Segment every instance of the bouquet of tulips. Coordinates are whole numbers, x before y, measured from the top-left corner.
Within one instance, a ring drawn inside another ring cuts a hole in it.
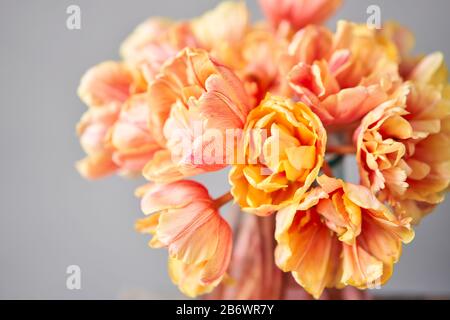
[[[235,298],[272,297],[283,286],[277,274],[290,273],[297,287],[318,299],[324,292],[351,286],[362,290],[388,281],[401,254],[402,244],[411,242],[415,236],[412,227],[444,200],[450,182],[450,89],[443,55],[439,52],[427,55],[413,55],[414,38],[406,28],[396,23],[387,23],[377,29],[365,24],[339,21],[334,32],[321,24],[340,6],[341,0],[259,0],[267,20],[251,24],[245,2],[224,2],[210,12],[189,21],[174,21],[153,17],[137,27],[120,48],[122,60],[104,62],[88,70],[82,78],[78,91],[80,98],[89,107],[76,128],[86,157],[76,164],[82,176],[93,179],[116,173],[127,176],[142,176],[150,182],[136,190],[145,217],[136,222],[136,230],[152,236],[149,246],[168,249],[170,277],[183,293],[191,297],[235,287]],[[213,200],[205,186],[188,178],[204,173],[221,170],[229,167],[230,192]],[[331,163],[345,155],[356,156],[361,183],[357,185],[335,177]],[[231,200],[237,205],[246,222],[236,232],[218,210]],[[262,232],[270,235],[262,240],[254,240]],[[233,249],[233,241],[241,244]],[[260,295],[264,287],[268,295]]]

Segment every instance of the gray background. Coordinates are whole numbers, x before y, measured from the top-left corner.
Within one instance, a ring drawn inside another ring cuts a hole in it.
[[[75,94],[80,77],[88,67],[104,60],[117,58],[119,44],[138,23],[153,15],[181,18],[194,17],[219,2],[215,0],[129,0],[125,1],[97,0],[44,0],[38,1],[0,0],[0,180],[0,298],[67,299],[127,298],[132,297],[155,298],[176,298],[181,296],[169,280],[166,269],[166,254],[164,250],[152,250],[146,247],[147,238],[134,232],[133,225],[135,219],[141,216],[137,199],[133,195],[133,190],[141,181],[130,181],[115,177],[95,182],[84,181],[74,169],[74,162],[83,156],[75,132],[74,127],[85,108]],[[447,201],[417,229],[416,240],[407,247],[390,283],[376,294],[406,293],[412,295],[422,293],[437,295],[450,294],[450,202]],[[449,23],[450,1],[404,0],[400,1],[348,0],[338,14],[339,17],[362,22],[366,20],[366,7],[371,4],[381,5],[383,21],[394,18],[411,27],[416,34],[418,51],[429,52],[440,49],[450,58]],[[82,268],[82,290],[68,291],[65,286],[66,267],[73,263]],[[82,29],[77,31],[66,30],[66,8],[71,4],[80,5],[82,13]],[[212,190],[214,196],[226,191],[226,171],[200,177]],[[255,19],[261,16],[254,0],[248,2]],[[355,171],[351,161],[347,163],[349,170]]]

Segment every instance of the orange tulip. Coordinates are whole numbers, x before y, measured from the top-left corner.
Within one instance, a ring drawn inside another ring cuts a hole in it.
[[[292,87],[301,101],[307,103],[325,124],[348,124],[358,120],[381,103],[385,101],[395,88],[395,84],[400,81],[397,63],[398,55],[395,45],[364,25],[357,25],[341,20],[334,35],[324,27],[316,26],[309,26],[301,30],[294,36],[289,49],[289,53],[285,59],[285,69],[292,68],[288,76]]]
[[[230,226],[220,215],[213,200],[209,196],[207,189],[197,182],[183,180],[165,185],[151,184],[138,189],[137,194],[142,197],[141,206],[142,210],[148,217],[138,221],[136,225],[137,230],[144,233],[148,233],[154,235],[148,245],[155,248],[167,247],[169,251],[169,272],[173,280],[187,296],[194,296],[211,291],[222,279],[230,262],[232,243],[232,232]]]
[[[317,299],[321,296],[324,289],[334,287],[341,288],[348,285],[364,289],[376,284],[384,284],[392,274],[393,264],[397,262],[401,254],[401,242],[408,243],[414,238],[414,233],[410,228],[408,219],[399,220],[389,209],[376,199],[369,189],[324,176],[318,178],[319,187],[309,191],[301,201],[278,212],[275,236],[278,243],[275,254],[276,263],[284,272],[292,272],[293,277],[303,288]]]
[[[88,106],[92,108],[97,107],[102,107],[109,104],[120,104],[124,102],[133,94],[145,91],[145,83],[139,71],[124,63],[111,61],[106,61],[89,69],[83,76],[78,87],[78,94],[81,100]]]
[[[296,103],[290,100],[268,95],[265,100],[249,114],[243,134],[243,143],[239,148],[244,159],[237,159],[237,163],[231,169],[229,179],[232,186],[231,191],[235,200],[245,211],[261,215],[268,215],[299,199],[309,188],[315,180],[323,163],[326,143],[326,133],[318,117],[303,103]]]
[[[443,201],[450,182],[450,93],[442,54],[436,53],[423,58],[409,73],[409,90],[403,96],[402,100],[394,105],[382,105],[368,114],[363,120],[357,138],[358,151],[357,158],[363,183],[374,191],[380,193],[380,198],[389,202],[400,215],[413,217],[415,223],[419,222],[422,217],[433,209],[435,205]]]
[[[391,192],[399,195],[404,193],[408,187],[406,180],[407,176],[406,171],[407,165],[404,159],[407,153],[407,147],[404,142],[413,137],[413,129],[411,124],[403,117],[408,113],[405,108],[407,97],[410,91],[410,85],[403,85],[399,90],[397,96],[386,102],[367,114],[363,119],[360,126],[356,132],[357,153],[356,157],[359,164],[361,181],[363,185],[368,186],[375,194],[386,188]]]
[[[150,116],[150,123],[155,136],[166,149],[157,153],[144,169],[144,176],[151,181],[164,182],[177,180],[183,177],[209,171],[213,171],[226,167],[229,150],[224,142],[227,130],[243,128],[250,106],[249,98],[242,84],[232,71],[211,59],[206,51],[198,49],[185,49],[166,65],[149,88],[149,95],[152,112]]]
[[[149,110],[148,96],[144,93],[146,84],[138,70],[125,63],[111,62],[105,62],[94,67],[87,72],[82,79],[78,91],[81,99],[89,106],[89,110],[84,114],[77,127],[77,131],[80,138],[80,143],[87,154],[86,158],[77,163],[77,168],[84,177],[93,179],[100,178],[118,171],[122,174],[134,174],[140,172],[146,163],[152,158],[154,153],[161,148],[153,137],[148,126]]]
[[[119,117],[122,105],[133,95],[141,92],[145,89],[145,84],[139,72],[123,63],[109,61],[100,64],[88,70],[81,80],[78,92],[80,99],[88,105],[89,109],[82,117],[77,127],[77,132],[80,138],[80,142],[84,150],[87,154],[87,157],[79,161],[76,166],[81,175],[87,178],[93,179],[100,178],[113,173],[117,171],[121,165],[113,161],[114,148],[110,143],[109,138],[112,128]]]
[[[147,94],[139,94],[129,98],[123,106],[117,120],[111,130],[110,143],[114,150],[113,155],[113,160],[121,169],[122,173],[129,172],[129,173],[140,172],[145,165],[153,156],[155,152],[161,149],[160,145],[156,141],[148,125],[149,115],[150,111]]]

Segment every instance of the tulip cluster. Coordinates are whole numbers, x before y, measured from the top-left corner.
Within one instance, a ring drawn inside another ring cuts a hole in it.
[[[76,128],[87,156],[76,165],[85,178],[95,179],[116,173],[128,176],[142,176],[150,182],[136,191],[145,217],[135,224],[139,232],[152,235],[150,247],[168,249],[170,277],[183,293],[191,297],[210,292],[219,284],[234,285],[228,272],[232,253],[232,228],[218,210],[226,203],[233,200],[243,212],[259,219],[275,218],[273,255],[276,266],[284,272],[290,272],[297,283],[315,298],[319,298],[325,289],[349,286],[364,289],[388,281],[400,256],[403,244],[411,242],[415,236],[412,227],[444,200],[450,181],[450,87],[443,55],[439,53],[416,56],[412,54],[415,39],[407,29],[395,23],[386,23],[381,29],[340,20],[334,32],[321,24],[341,5],[341,0],[259,0],[267,21],[251,24],[248,11],[244,2],[224,2],[210,12],[189,21],[173,21],[154,17],[137,27],[121,46],[122,60],[105,62],[93,67],[82,77],[78,92],[81,99],[89,107]],[[231,167],[229,175],[230,192],[216,199],[212,199],[204,185],[186,178]],[[355,155],[359,169],[360,184],[356,185],[334,177],[330,160]]]

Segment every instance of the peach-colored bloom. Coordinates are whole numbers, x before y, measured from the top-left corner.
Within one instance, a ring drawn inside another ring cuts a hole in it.
[[[141,74],[135,69],[124,63],[111,61],[106,61],[95,66],[90,69],[83,75],[78,88],[78,94],[81,100],[89,107],[102,107],[109,104],[120,104],[126,101],[132,94],[144,91],[146,86]]]
[[[131,132],[132,128],[146,131],[145,126],[142,122],[146,122],[148,111],[148,106],[139,94],[145,90],[145,82],[138,71],[123,63],[109,61],[100,64],[87,71],[81,81],[78,91],[81,100],[87,104],[89,108],[82,117],[77,127],[77,131],[83,150],[87,153],[87,157],[77,163],[77,169],[85,178],[97,179],[120,170],[123,174],[140,171],[145,163],[143,158],[148,160],[155,148],[155,143],[151,141],[147,131],[147,140],[136,137],[137,131]],[[144,144],[138,146],[139,141]]]
[[[144,176],[150,180],[161,182],[173,181],[183,177],[203,172],[217,170],[226,166],[228,151],[221,138],[225,137],[227,129],[243,128],[248,113],[250,109],[250,100],[242,84],[232,71],[211,59],[206,51],[199,49],[192,49],[186,48],[164,66],[161,72],[151,84],[148,91],[152,112],[150,116],[150,123],[159,141],[166,149],[157,153],[154,158],[144,169]],[[215,136],[209,133],[214,132],[223,135],[217,138],[221,144],[217,141]]]
[[[144,93],[130,97],[123,106],[117,120],[111,130],[110,141],[114,150],[113,155],[113,161],[120,167],[122,172],[140,172],[145,165],[153,156],[155,152],[161,149],[160,145],[156,141],[149,127],[148,122],[150,110],[148,99],[148,95]]]
[[[307,191],[316,178],[323,163],[326,143],[326,133],[318,117],[303,103],[268,95],[265,100],[249,114],[243,136],[242,148],[245,159],[238,159],[237,164],[233,165],[229,177],[232,193],[236,202],[246,211],[261,215],[268,215],[297,200]]]
[[[170,255],[169,272],[174,282],[179,286],[181,291],[187,295],[194,296],[208,292],[222,280],[230,261],[232,244],[232,231],[227,222],[221,217],[208,193],[207,189],[197,182],[184,180],[164,185],[150,184],[138,189],[137,195],[142,196],[141,206],[142,210],[148,217],[138,221],[136,225],[137,230],[144,233],[148,233],[154,235],[148,245],[155,248],[167,247]]]
[[[442,202],[449,186],[450,178],[450,93],[442,54],[436,53],[423,58],[409,73],[408,82],[409,89],[401,100],[393,105],[384,104],[368,114],[363,120],[356,139],[358,149],[357,158],[359,165],[362,183],[371,188],[375,192],[380,192],[380,198],[389,202],[399,214],[413,217],[416,224],[423,216],[431,211],[436,204]]]
[[[164,62],[176,55],[178,51],[188,46],[193,47],[197,47],[197,43],[188,22],[174,22],[170,20],[162,18],[151,18],[138,26],[133,32],[123,43],[120,49],[121,55],[125,61],[133,65],[143,72],[147,82],[151,82],[159,71]]]
[[[83,150],[87,153],[87,157],[77,162],[76,166],[82,176],[93,179],[102,177],[114,173],[119,167],[112,161],[113,148],[108,142],[108,138],[111,128],[117,119],[120,112],[121,105],[133,94],[143,90],[144,84],[138,72],[122,63],[108,61],[95,66],[86,72],[82,78],[78,89],[78,93],[81,100],[88,105],[89,109],[83,116],[77,126],[77,130]]]
[[[265,15],[269,21],[274,27],[278,27],[283,22],[287,22],[296,30],[300,29],[310,24],[318,24],[323,22],[328,18],[340,7],[342,0],[259,0],[260,5]]]
[[[398,261],[401,254],[402,242],[407,243],[413,239],[414,233],[410,228],[408,219],[400,220],[365,187],[343,182],[342,180],[322,176],[317,179],[320,187],[312,190],[297,204],[292,205],[278,212],[275,236],[278,243],[275,254],[277,264],[284,272],[292,272],[293,277],[302,287],[316,298],[320,297],[324,289],[334,287],[341,288],[348,285],[364,289],[376,284],[383,284],[392,276],[393,264]]]
[[[228,67],[235,67],[240,63],[239,54],[240,48],[247,32],[249,29],[249,13],[247,8],[245,2],[224,1],[212,10],[207,12],[199,18],[193,19],[190,23],[191,28],[199,47],[208,51],[210,55]]]
[[[408,167],[404,159],[407,152],[407,147],[404,142],[413,137],[413,129],[411,124],[403,117],[408,113],[405,108],[406,102],[410,89],[410,85],[403,85],[399,91],[397,97],[387,101],[367,114],[363,119],[360,126],[356,132],[357,153],[356,157],[360,166],[360,175],[362,184],[370,188],[372,192],[376,193],[386,188],[391,192],[399,195],[404,193],[408,187],[406,180],[407,176],[406,172]]]
[[[358,120],[371,110],[387,99],[391,91],[395,89],[395,83],[399,81],[397,60],[398,54],[395,45],[386,38],[381,36],[374,30],[370,29],[364,25],[357,25],[341,20],[334,35],[324,27],[318,26],[309,26],[299,31],[294,37],[290,45],[284,68],[288,70],[293,66],[288,76],[292,87],[303,102],[307,103],[325,124],[347,124]]]

